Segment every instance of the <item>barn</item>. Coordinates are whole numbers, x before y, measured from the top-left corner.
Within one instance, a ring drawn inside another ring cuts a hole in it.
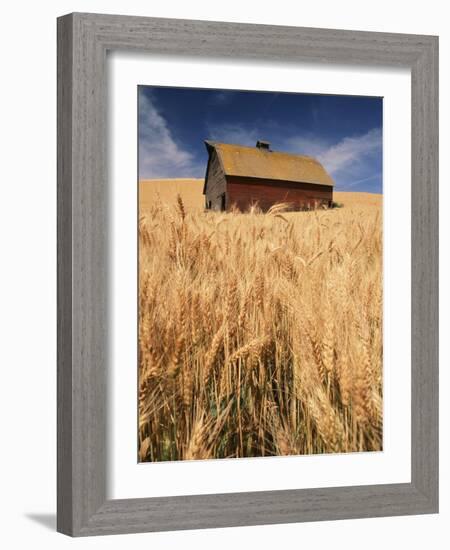
[[[299,210],[317,208],[323,206],[329,207],[332,203],[334,182],[323,166],[315,158],[271,150],[269,142],[258,140],[255,147],[251,147],[205,140],[205,144],[208,152],[208,160],[203,193],[205,197],[205,208],[222,211],[228,210],[234,206],[243,212],[256,203],[264,212],[277,203],[289,203],[291,210]]]

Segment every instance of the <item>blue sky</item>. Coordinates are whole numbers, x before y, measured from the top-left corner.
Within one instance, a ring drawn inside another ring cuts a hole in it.
[[[139,178],[162,178],[205,177],[207,155],[204,139],[254,146],[257,139],[268,140],[273,150],[313,156],[321,161],[336,183],[336,190],[382,193],[382,98],[309,94],[218,90],[142,86],[138,87],[139,126]]]

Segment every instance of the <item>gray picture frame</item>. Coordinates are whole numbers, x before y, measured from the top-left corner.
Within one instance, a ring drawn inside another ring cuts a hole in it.
[[[58,430],[57,531],[75,536],[220,527],[431,513],[438,512],[438,37],[426,36],[167,19],[75,13],[58,18]],[[106,112],[107,98],[106,53],[112,50],[133,50],[140,53],[239,58],[281,61],[409,67],[412,75],[412,242],[412,306],[411,483],[116,500],[107,500],[106,447],[108,347],[108,218],[109,196],[106,153]]]

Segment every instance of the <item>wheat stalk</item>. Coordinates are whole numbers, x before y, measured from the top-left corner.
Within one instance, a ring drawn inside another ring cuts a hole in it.
[[[382,249],[380,208],[362,204],[336,210],[291,213],[287,204],[274,206],[266,216],[255,204],[247,214],[236,210],[219,214],[192,209],[189,196],[183,192],[168,202],[158,200],[139,217],[139,458],[145,461],[379,450],[382,445],[383,402],[382,389]]]

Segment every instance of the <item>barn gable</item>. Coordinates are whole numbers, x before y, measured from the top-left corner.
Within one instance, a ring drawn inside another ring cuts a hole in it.
[[[211,147],[208,150],[209,156],[203,192],[205,196],[205,203],[206,208],[216,210],[224,210],[228,206],[226,202],[226,185],[227,187],[226,176],[220,158],[215,148]]]

